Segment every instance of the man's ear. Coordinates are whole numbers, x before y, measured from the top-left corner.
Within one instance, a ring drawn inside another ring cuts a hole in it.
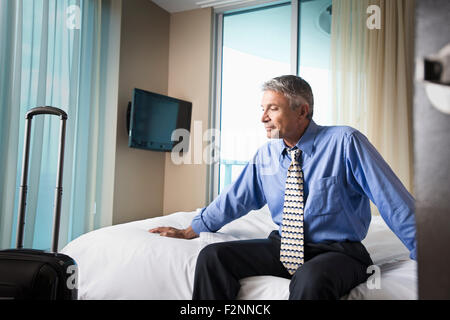
[[[307,118],[309,113],[309,105],[307,103],[303,103],[301,104],[299,110],[300,108],[299,118]]]

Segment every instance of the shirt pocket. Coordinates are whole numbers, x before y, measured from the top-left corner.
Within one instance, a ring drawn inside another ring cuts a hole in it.
[[[312,215],[320,215],[335,214],[340,212],[343,210],[340,198],[341,197],[340,192],[341,186],[338,180],[337,176],[332,176],[320,179],[319,179],[310,184],[310,188],[306,206],[305,209]]]

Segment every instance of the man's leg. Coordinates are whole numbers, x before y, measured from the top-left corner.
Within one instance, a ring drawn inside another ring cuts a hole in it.
[[[372,262],[369,255],[362,244],[356,242],[352,243],[337,243],[329,245],[318,245],[317,247],[309,248],[310,256],[308,258],[308,244],[306,248],[306,261],[304,265],[299,268],[293,276],[290,283],[290,294],[289,299],[294,300],[312,300],[339,299],[359,284],[367,280],[369,274],[367,274],[367,268]]]
[[[279,260],[280,250],[280,239],[277,231],[273,231],[268,239],[234,241],[217,243],[211,244],[202,249],[198,257],[195,273],[194,283],[193,300],[198,300],[219,299],[228,300],[235,299],[239,291],[240,287],[239,280],[246,277],[261,275],[272,275],[287,278],[291,277]]]

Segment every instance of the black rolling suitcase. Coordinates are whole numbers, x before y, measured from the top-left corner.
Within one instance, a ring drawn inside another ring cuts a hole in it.
[[[77,266],[74,260],[69,256],[57,253],[62,193],[62,180],[65,139],[65,129],[67,114],[62,110],[52,107],[38,107],[30,110],[26,115],[26,122],[22,174],[22,180],[20,191],[17,231],[16,249],[0,250],[0,300],[11,299],[56,300],[77,300]],[[54,216],[51,252],[23,248],[23,237],[26,208],[27,186],[31,125],[33,116],[43,114],[58,115],[61,121],[59,153],[57,179],[57,186],[55,192]]]

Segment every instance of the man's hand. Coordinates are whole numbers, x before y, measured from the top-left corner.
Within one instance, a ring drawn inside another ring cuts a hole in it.
[[[198,235],[193,231],[192,227],[188,227],[187,229],[178,229],[171,227],[159,227],[148,230],[151,233],[158,233],[162,236],[177,238],[186,239],[192,239],[198,237]]]

